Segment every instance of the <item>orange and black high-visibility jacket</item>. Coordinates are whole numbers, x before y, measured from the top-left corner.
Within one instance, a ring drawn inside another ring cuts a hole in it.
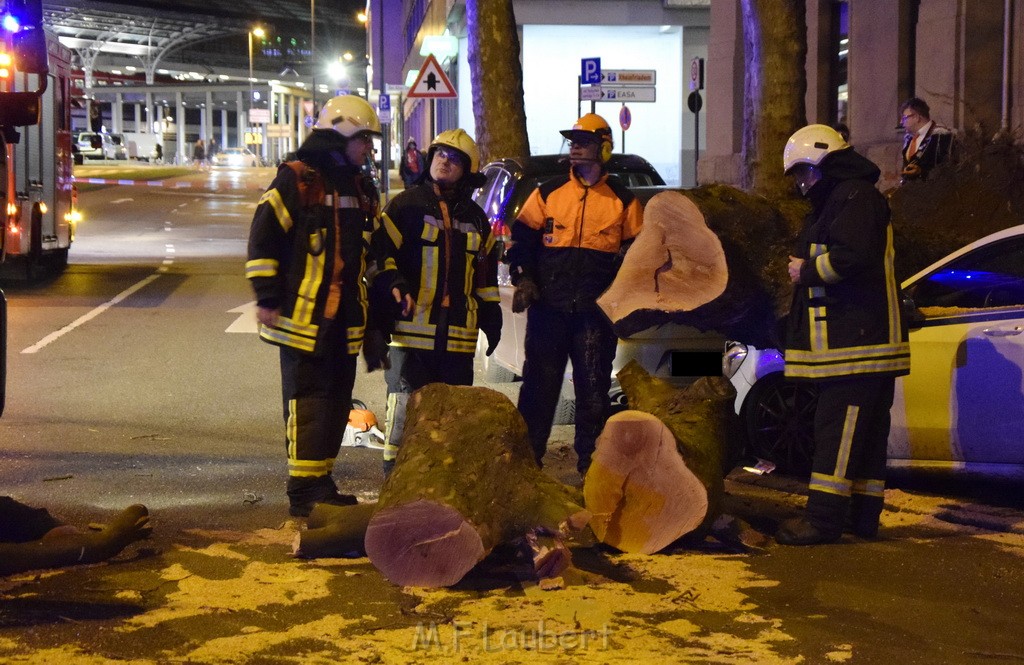
[[[642,225],[642,207],[631,191],[614,176],[605,174],[592,186],[571,174],[552,179],[537,187],[524,204],[512,228],[512,244],[508,255],[514,282],[525,277],[533,280],[539,287],[543,303],[561,311],[584,311],[596,307],[595,300],[612,282],[619,268],[624,250],[638,234]]]

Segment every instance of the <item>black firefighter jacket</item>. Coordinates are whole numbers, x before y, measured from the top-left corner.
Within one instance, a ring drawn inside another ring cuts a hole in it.
[[[550,180],[537,187],[527,200],[512,227],[512,246],[507,254],[516,283],[521,278],[532,278],[539,288],[542,301],[557,311],[580,312],[596,309],[596,299],[610,286],[620,266],[624,250],[640,231],[643,217],[642,207],[631,191],[614,176],[605,174],[591,187],[572,173]]]
[[[849,148],[829,155],[822,164],[824,177],[808,194],[815,208],[805,221],[797,256],[805,259],[798,284],[794,286],[793,302],[788,322],[785,375],[790,378],[815,380],[866,375],[900,375],[909,373],[910,354],[906,328],[901,316],[898,287],[894,274],[893,236],[888,203],[874,186],[879,176],[878,167]]]
[[[415,311],[408,317],[397,316],[392,332],[392,345],[423,350],[434,350],[438,342],[448,352],[475,353],[479,330],[493,333],[501,330],[501,312],[497,281],[498,249],[486,214],[470,197],[468,187],[462,182],[450,196],[442,199],[434,183],[428,178],[422,183],[402,192],[389,203],[381,217],[381,225],[374,237],[374,246],[383,258],[382,271],[375,279],[384,281],[386,294],[395,286],[411,293],[416,303]],[[445,329],[439,326],[441,312],[446,314],[446,339],[436,339]]]
[[[338,319],[346,327],[347,353],[358,354],[364,337],[367,309],[367,293],[363,278],[371,235],[376,222],[375,209],[377,194],[362,176],[358,167],[348,165],[332,167],[328,178],[305,163],[282,164],[269,189],[261,196],[250,231],[246,272],[261,306],[281,308],[276,326],[261,326],[260,337],[267,342],[313,353],[318,350],[318,340],[328,320]]]

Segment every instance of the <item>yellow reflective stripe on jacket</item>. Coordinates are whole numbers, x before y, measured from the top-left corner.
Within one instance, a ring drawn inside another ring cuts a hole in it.
[[[500,302],[500,293],[498,287],[494,286],[484,287],[476,289],[476,296],[485,302]]]
[[[245,272],[246,278],[263,277],[273,277],[277,275],[279,264],[278,260],[269,258],[261,258],[246,261]]]
[[[403,238],[398,228],[386,213],[381,213],[380,217],[382,225],[396,249],[401,249],[403,242]]]
[[[274,211],[279,224],[286,233],[293,227],[293,221],[284,203],[278,190],[275,188],[267,191],[261,196],[258,204],[268,203]]]
[[[822,280],[827,283],[838,283],[843,277],[837,273],[831,265],[829,252],[816,257],[814,261],[816,271]]]
[[[326,251],[321,251],[319,255],[307,254],[304,275],[298,290],[294,310],[291,316],[298,324],[307,324],[311,322],[315,306],[316,296],[323,280],[326,257]],[[320,238],[320,234],[316,232],[310,236]]]
[[[885,257],[884,263],[886,276],[886,293],[888,306],[889,324],[889,341],[894,344],[899,344],[902,334],[902,325],[901,318],[902,314],[899,290],[894,272],[894,242],[892,225],[887,227]]]
[[[828,329],[826,317],[827,311],[825,306],[809,307],[809,315],[808,319],[810,348],[812,353],[820,353],[828,349]]]

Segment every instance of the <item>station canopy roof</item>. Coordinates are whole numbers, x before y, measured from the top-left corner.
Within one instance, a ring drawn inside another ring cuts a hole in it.
[[[83,70],[90,69],[101,86],[115,78],[125,83],[145,83],[147,70],[155,83],[170,83],[190,75],[211,82],[228,78],[247,81],[249,66],[249,31],[258,26],[266,30],[263,38],[253,37],[253,77],[276,78],[284,76],[309,77],[315,61],[321,67],[349,52],[356,63],[365,63],[366,39],[364,26],[357,20],[357,13],[365,7],[365,0],[181,0],[160,1],[80,0],[67,4],[43,0],[44,25],[74,52],[74,64]],[[315,42],[316,60],[310,46]]]

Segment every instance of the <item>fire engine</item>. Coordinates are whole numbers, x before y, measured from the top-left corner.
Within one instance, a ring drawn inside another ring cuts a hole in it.
[[[73,165],[70,118],[71,52],[43,28],[41,0],[0,0],[0,162],[0,269],[9,263],[22,264],[27,277],[32,277],[34,270],[48,264],[59,270],[65,268],[79,218],[72,171]],[[0,415],[5,405],[7,318],[6,301],[0,290]]]
[[[41,0],[0,0],[3,7],[0,52],[0,139],[2,146],[3,173],[0,195],[3,200],[4,227],[0,237],[0,261],[21,264],[29,277],[40,267],[64,268],[79,219],[73,175],[73,160],[70,110],[71,104],[71,51],[43,29]]]

